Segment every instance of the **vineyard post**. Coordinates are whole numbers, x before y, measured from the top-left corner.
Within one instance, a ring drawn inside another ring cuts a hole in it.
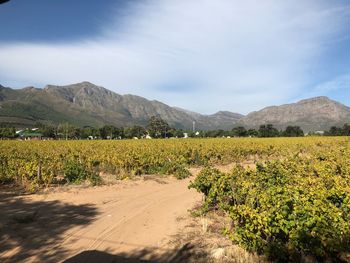
[[[39,159],[37,174],[37,178],[39,183],[41,182],[41,162]]]

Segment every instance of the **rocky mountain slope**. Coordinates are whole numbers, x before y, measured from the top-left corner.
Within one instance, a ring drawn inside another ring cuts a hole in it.
[[[350,108],[326,97],[319,97],[303,100],[296,103],[268,107],[258,111],[250,113],[246,116],[226,111],[220,111],[212,115],[204,115],[175,107],[171,107],[161,102],[155,100],[151,101],[139,96],[131,95],[120,95],[104,88],[87,82],[77,84],[62,86],[47,85],[43,90],[32,87],[20,89],[6,88],[0,85],[0,123],[10,123],[20,127],[33,125],[38,121],[56,123],[68,122],[81,126],[99,126],[110,124],[118,126],[139,125],[145,125],[151,116],[159,116],[168,122],[171,126],[191,130],[195,121],[196,130],[223,129],[231,129],[235,126],[243,126],[247,128],[257,128],[262,124],[272,124],[276,127],[282,129],[289,125],[300,125],[304,131],[328,130],[332,126],[338,126],[350,122]]]
[[[0,122],[12,123],[17,125],[32,125],[38,121],[50,121],[54,123],[67,122],[82,126],[101,126],[105,124],[111,124],[119,126],[133,125],[134,124],[145,125],[151,116],[159,116],[168,122],[169,124],[178,128],[191,129],[194,121],[197,129],[231,129],[234,125],[243,115],[227,112],[221,112],[211,115],[204,115],[197,113],[191,113],[185,110],[169,106],[156,100],[151,101],[139,96],[131,95],[120,95],[104,88],[95,85],[88,82],[81,83],[65,86],[58,86],[48,85],[43,89],[39,89],[32,87],[21,89],[13,89],[0,87]]]
[[[332,126],[338,126],[346,123],[350,123],[350,108],[342,104],[325,97],[316,97],[314,98],[302,100],[296,103],[268,107],[258,111],[250,113],[246,116],[238,121],[236,125],[241,125],[245,127],[250,127],[255,128],[262,124],[273,124],[278,128],[282,129],[289,125],[298,125],[305,131],[327,130]]]

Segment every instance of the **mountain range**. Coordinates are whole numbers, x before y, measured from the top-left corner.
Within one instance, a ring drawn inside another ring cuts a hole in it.
[[[117,126],[146,125],[150,116],[159,116],[174,127],[191,130],[194,124],[196,130],[225,129],[231,129],[236,126],[243,126],[247,128],[256,128],[263,124],[272,124],[277,128],[282,129],[289,125],[298,125],[305,131],[325,130],[335,125],[342,125],[350,122],[350,108],[326,97],[319,97],[303,100],[296,103],[268,107],[258,111],[252,112],[245,116],[241,114],[227,111],[220,111],[211,115],[205,115],[176,107],[172,107],[155,100],[148,100],[142,97],[134,95],[120,95],[102,87],[86,82],[82,82],[74,85],[60,86],[48,85],[42,89],[31,87],[20,89],[11,89],[0,85],[0,123],[7,123],[18,127],[31,126],[38,122],[60,123],[67,122],[80,126],[101,126],[108,124]]]

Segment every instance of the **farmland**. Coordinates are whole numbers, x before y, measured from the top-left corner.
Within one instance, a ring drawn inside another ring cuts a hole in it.
[[[101,171],[121,176],[151,174],[172,174],[180,178],[188,176],[188,167],[195,166],[202,166],[219,164],[238,163],[246,160],[263,161],[274,159],[281,159],[294,156],[312,157],[313,156],[335,154],[346,157],[348,147],[349,138],[293,138],[259,139],[255,138],[239,139],[193,139],[185,140],[181,139],[165,140],[81,141],[0,141],[0,183],[15,182],[35,189],[39,187],[62,182],[78,183],[86,179],[98,181],[98,175]]]
[[[348,255],[350,240],[350,139],[346,137],[311,137],[307,138],[273,138],[268,139],[242,138],[138,140],[82,141],[0,141],[0,180],[2,184],[16,183],[33,192],[42,188],[62,184],[78,184],[87,180],[94,185],[103,183],[100,174],[108,173],[120,179],[131,177],[139,178],[149,174],[167,175],[182,179],[190,176],[190,170],[194,167],[202,170],[196,178],[192,177],[189,186],[206,196],[199,213],[204,215],[213,211],[222,211],[225,216],[231,220],[232,226],[225,229],[226,236],[249,251],[254,251],[280,261],[299,261],[303,255],[310,255],[317,259],[328,258],[344,259]],[[231,171],[223,172],[215,168],[231,164]],[[247,161],[252,165],[248,167],[244,165]]]

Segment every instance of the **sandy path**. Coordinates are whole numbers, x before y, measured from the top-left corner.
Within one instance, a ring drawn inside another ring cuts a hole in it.
[[[159,262],[174,255],[169,252],[172,248],[169,243],[173,235],[182,230],[185,226],[184,220],[177,219],[188,216],[188,210],[197,202],[201,200],[201,196],[193,190],[187,188],[190,179],[178,180],[169,178],[159,182],[152,180],[146,180],[123,182],[116,185],[90,188],[78,188],[68,189],[47,194],[2,198],[0,205],[0,211],[3,215],[0,220],[0,262],[60,262],[64,261],[71,262],[135,262],[136,259],[158,259]],[[19,222],[24,219],[29,216],[28,222]],[[13,215],[19,215],[14,220]]]

